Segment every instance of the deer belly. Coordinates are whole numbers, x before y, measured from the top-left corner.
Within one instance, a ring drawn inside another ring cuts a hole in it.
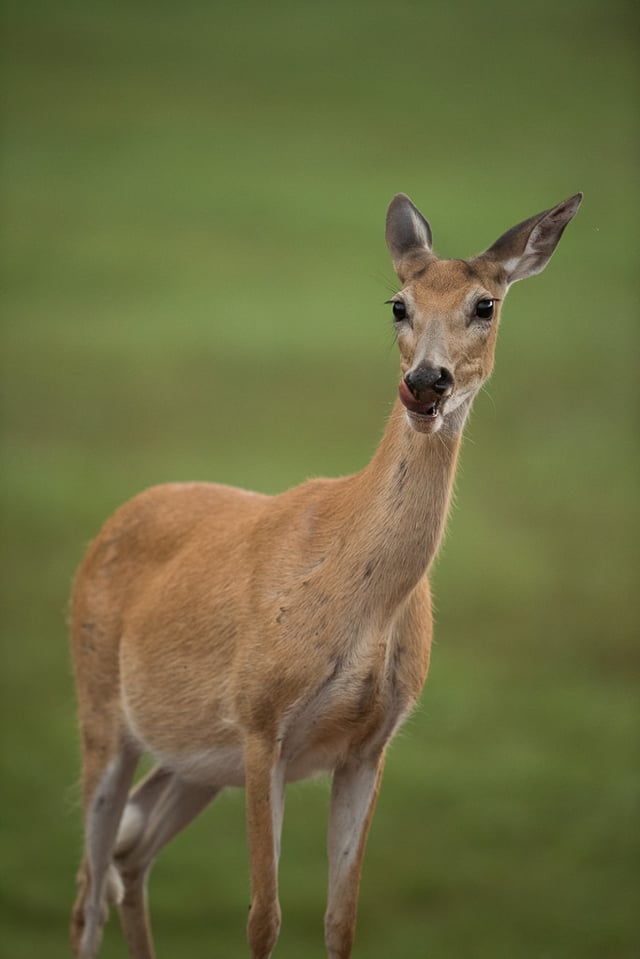
[[[241,787],[245,785],[245,771],[243,751],[240,747],[213,746],[203,750],[179,752],[156,752],[155,758],[164,767],[170,769],[187,782],[216,786],[220,788],[231,787]]]
[[[199,695],[199,684],[190,685],[183,676],[175,681],[171,696],[160,695],[157,684],[134,681],[125,675],[121,690],[124,722],[132,738],[163,767],[171,770],[187,781],[222,787],[245,785],[243,738],[226,699],[212,695]]]

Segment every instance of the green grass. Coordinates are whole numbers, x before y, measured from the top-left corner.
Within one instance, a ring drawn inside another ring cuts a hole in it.
[[[3,816],[0,954],[16,959],[67,957],[66,929],[81,841],[74,706],[64,622],[69,582],[86,543],[113,507],[145,486],[170,479],[209,478],[274,492],[314,475],[345,474],[366,463],[377,443],[396,388],[396,359],[386,300],[395,283],[383,241],[384,208],[395,191],[407,191],[430,219],[441,255],[467,256],[487,246],[507,227],[582,188],[585,202],[544,276],[514,288],[506,305],[494,379],[478,400],[467,434],[448,536],[434,576],[438,638],[423,703],[392,748],[365,866],[356,956],[456,959],[635,959],[640,953],[635,900],[638,873],[637,668],[635,601],[637,436],[636,335],[637,122],[634,114],[636,10],[620,0],[535,4],[347,3],[119,4],[23,0],[5,5],[3,172]],[[244,937],[248,893],[242,793],[227,794],[161,856],[150,890],[159,957],[246,956]],[[282,864],[283,930],[277,957],[322,956],[327,785],[313,782],[289,789]],[[101,957],[122,957],[125,951],[113,921]]]

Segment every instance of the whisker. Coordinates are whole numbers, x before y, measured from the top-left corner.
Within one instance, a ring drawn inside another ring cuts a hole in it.
[[[489,389],[487,384],[482,384],[480,391],[486,395],[490,401],[494,418],[497,417],[497,408],[493,397]]]
[[[388,274],[384,274],[379,271],[369,274],[370,278],[381,284],[387,291],[393,295],[398,292],[398,284],[396,279],[390,279]]]

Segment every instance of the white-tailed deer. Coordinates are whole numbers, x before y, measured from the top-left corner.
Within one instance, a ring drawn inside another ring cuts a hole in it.
[[[329,885],[324,938],[329,959],[348,959],[352,951],[362,859],[389,741],[419,698],[428,670],[432,627],[427,574],[443,535],[462,430],[473,400],[492,369],[500,308],[510,283],[542,271],[580,203],[581,193],[509,230],[485,252],[469,260],[440,260],[433,254],[430,226],[405,194],[395,196],[387,213],[386,239],[402,288],[391,300],[402,370],[398,397],[377,452],[364,470],[342,479],[315,479],[274,497],[206,483],[169,484],[147,490],[117,510],[91,545],[76,578],[71,603],[71,629],[83,755],[85,849],[70,930],[76,956],[91,959],[97,954],[109,905],[117,902],[131,957],[153,959],[145,882],[156,853],[226,787],[244,785],[252,891],[247,937],[253,959],[269,959],[281,928],[277,878],[285,783],[325,771],[333,774],[328,833]],[[130,793],[136,763],[145,752],[156,758],[156,768]]]

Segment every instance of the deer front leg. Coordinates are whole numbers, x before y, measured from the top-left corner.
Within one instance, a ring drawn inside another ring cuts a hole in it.
[[[258,741],[247,743],[245,758],[246,810],[252,894],[247,933],[252,959],[269,959],[279,934],[281,919],[281,913],[278,898],[278,865],[284,804],[285,767],[280,758],[278,746]]]
[[[363,857],[369,828],[373,814],[382,776],[384,758],[383,754],[376,758],[351,760],[334,771],[328,833],[329,885],[327,910],[325,917],[325,941],[328,959],[349,959],[354,941],[358,896]]]

